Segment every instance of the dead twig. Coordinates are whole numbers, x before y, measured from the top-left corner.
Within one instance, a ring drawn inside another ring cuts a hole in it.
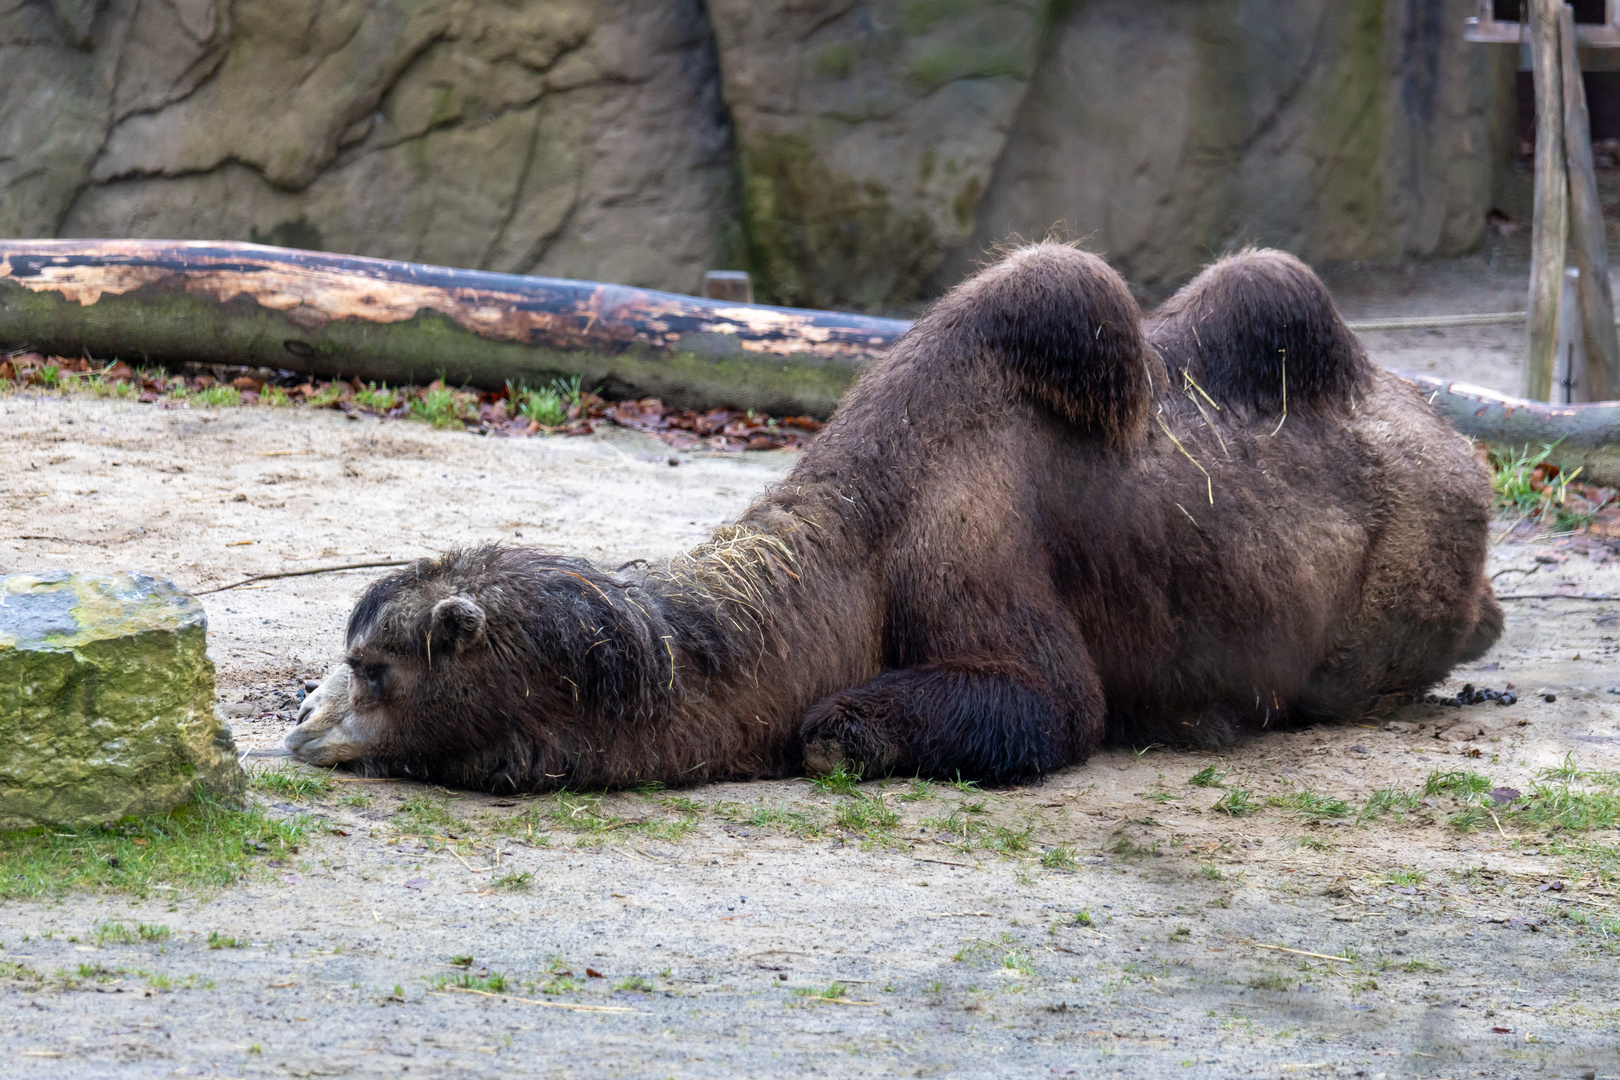
[[[1345,963],[1355,963],[1351,958],[1295,949],[1278,946],[1261,944],[1247,939],[1243,943],[1259,949],[1281,952],[1308,957]]]
[[[417,560],[387,560],[380,561],[325,567],[303,570],[254,575],[237,582],[206,589],[194,590],[194,594],[199,595],[229,590],[260,581],[287,578],[353,570],[411,565]]]
[[[634,1014],[636,1010],[619,1006],[598,1006],[544,1001],[461,987],[446,986],[437,991],[428,991],[432,993],[461,993],[494,998],[542,1007],[572,1011],[607,1013]]]
[[[1496,599],[1501,600],[1569,600],[1599,602],[1620,602],[1620,595],[1607,594],[1603,595],[1585,594],[1497,594]]]

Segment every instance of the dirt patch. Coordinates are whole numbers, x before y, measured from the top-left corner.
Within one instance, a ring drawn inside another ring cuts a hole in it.
[[[301,844],[256,855],[250,875],[232,887],[8,900],[0,907],[0,1045],[13,1075],[556,1075],[1096,1075],[1569,1076],[1610,1072],[1620,1050],[1612,971],[1620,944],[1620,833],[1604,814],[1620,764],[1616,606],[1565,598],[1510,601],[1503,643],[1445,687],[1514,685],[1515,705],[1413,706],[1387,725],[1319,727],[1258,737],[1222,755],[1119,748],[1028,787],[988,792],[894,780],[835,791],[799,781],[716,785],[685,791],[510,800],[296,771],[260,777],[254,799],[273,818],[305,821]],[[500,540],[575,551],[611,566],[689,548],[791,466],[791,452],[704,456],[618,430],[580,439],[493,439],[319,411],[183,409],[19,393],[0,399],[0,562],[8,568],[141,568],[198,590],[258,573],[437,552],[448,545]],[[288,728],[300,684],[336,656],[348,608],[374,571],[279,580],[205,597],[222,701],[243,749],[273,747]],[[1620,565],[1609,545],[1516,534],[1494,548],[1498,590],[1513,595],[1620,594]]]

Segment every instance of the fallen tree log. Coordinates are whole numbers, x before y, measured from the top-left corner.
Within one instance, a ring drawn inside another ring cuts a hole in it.
[[[0,343],[58,354],[149,363],[202,362],[291,369],[327,378],[350,377],[389,383],[424,383],[441,376],[449,383],[498,390],[507,380],[538,386],[557,375],[580,374],[584,382],[623,396],[655,395],[686,409],[731,405],[774,413],[827,416],[859,370],[908,328],[906,322],[855,315],[732,303],[609,284],[492,273],[237,243],[124,240],[0,240]]]
[[[1620,400],[1560,405],[1511,397],[1469,383],[1403,372],[1396,373],[1416,384],[1458,431],[1484,444],[1508,450],[1528,449],[1533,452],[1550,445],[1554,447],[1549,457],[1566,476],[1581,468],[1584,481],[1620,487]]]
[[[658,396],[684,409],[731,405],[779,414],[828,415],[856,374],[908,329],[908,322],[849,314],[732,303],[609,284],[507,275],[246,244],[128,240],[0,240],[0,345],[34,348],[54,354],[158,363],[184,361],[284,368],[327,378],[352,377],[398,385],[434,379],[498,390],[507,380],[539,385],[552,376],[574,374],[615,394]],[[1465,436],[1506,449],[1557,444],[1551,460],[1598,483],[1620,484],[1620,401],[1558,406],[1505,396],[1467,383],[1406,373]]]

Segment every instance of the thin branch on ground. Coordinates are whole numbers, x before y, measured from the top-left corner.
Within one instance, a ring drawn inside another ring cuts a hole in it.
[[[393,567],[410,565],[417,560],[386,560],[379,561],[264,574],[254,575],[237,582],[206,589],[195,590],[193,594],[200,595],[229,590],[257,582],[262,581],[362,569]]]

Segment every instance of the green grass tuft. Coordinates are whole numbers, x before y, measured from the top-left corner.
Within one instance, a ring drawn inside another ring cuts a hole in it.
[[[1443,773],[1436,771],[1430,773],[1425,783],[1423,794],[1429,796],[1448,794],[1467,799],[1491,790],[1492,782],[1486,776],[1470,771],[1452,771]]]
[[[1212,805],[1212,810],[1222,812],[1234,817],[1247,815],[1259,810],[1260,806],[1248,789],[1238,787],[1229,789]]]
[[[97,945],[104,945],[109,942],[121,944],[134,944],[167,940],[172,932],[164,925],[137,924],[133,926],[115,922],[102,922],[95,925],[94,935]]]
[[[1320,796],[1310,791],[1298,791],[1285,796],[1275,796],[1267,800],[1268,805],[1295,810],[1297,815],[1307,820],[1316,821],[1346,817],[1352,812],[1349,803],[1340,799]]]
[[[428,422],[436,428],[452,428],[461,425],[464,420],[476,419],[476,413],[471,404],[471,395],[459,390],[443,386],[433,386],[421,393],[410,405],[411,414]]]
[[[261,854],[280,854],[296,846],[304,838],[304,820],[273,818],[257,807],[237,810],[205,798],[165,815],[81,829],[39,828],[0,834],[0,899],[27,899],[59,895],[79,888],[146,895],[160,884],[181,888],[216,888],[230,884],[247,874]]]
[[[826,794],[854,794],[862,779],[860,772],[846,770],[845,765],[841,763],[832,772],[812,779],[812,786],[819,792]]]
[[[336,786],[331,777],[331,770],[321,769],[299,764],[284,763],[271,768],[251,774],[250,781],[253,788],[271,795],[292,800],[310,800],[330,793]]]
[[[1070,870],[1076,869],[1078,865],[1074,850],[1069,845],[1059,845],[1048,849],[1042,854],[1041,865],[1049,869]]]
[[[1230,773],[1226,770],[1220,769],[1213,765],[1208,766],[1194,774],[1187,782],[1192,785],[1203,787],[1222,787],[1225,779]]]
[[[241,404],[241,392],[229,385],[214,385],[206,388],[194,395],[193,400],[207,407],[233,407]]]

